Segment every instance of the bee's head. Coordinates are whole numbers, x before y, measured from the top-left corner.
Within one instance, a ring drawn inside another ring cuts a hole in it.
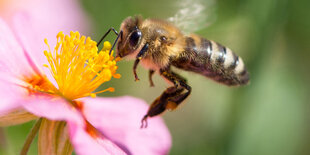
[[[117,56],[122,57],[124,57],[133,53],[139,49],[141,43],[142,37],[142,33],[140,29],[139,29],[143,20],[142,17],[138,16],[134,17],[129,17],[125,19],[122,23],[120,28],[120,32],[122,33],[117,45],[116,49],[117,53]]]

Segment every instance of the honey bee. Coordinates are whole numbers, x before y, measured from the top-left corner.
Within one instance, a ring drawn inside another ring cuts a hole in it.
[[[112,28],[105,34],[103,39],[112,29],[118,36],[113,46],[117,43],[116,48],[116,55],[119,57],[126,57],[136,59],[133,68],[133,72],[136,81],[139,79],[135,70],[140,62],[149,70],[149,77],[150,85],[155,86],[152,80],[152,76],[156,71],[165,79],[171,82],[173,85],[165,90],[151,105],[147,113],[142,120],[142,128],[147,126],[147,118],[159,115],[166,110],[173,110],[185,100],[191,94],[191,87],[187,84],[186,79],[176,73],[172,69],[172,67],[200,74],[224,85],[233,86],[246,85],[249,81],[249,75],[241,58],[234,53],[228,48],[216,42],[206,39],[195,34],[186,35],[177,27],[171,23],[164,20],[156,19],[144,19],[139,16],[125,18],[121,25],[119,34]],[[98,44],[103,40],[101,39]]]

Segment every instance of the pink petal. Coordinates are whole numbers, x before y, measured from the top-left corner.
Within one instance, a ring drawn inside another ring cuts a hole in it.
[[[22,104],[25,109],[30,112],[38,116],[44,117],[48,119],[53,120],[70,121],[80,125],[83,125],[83,119],[79,112],[74,108],[65,100],[62,98],[53,96],[45,95],[34,95],[25,99],[23,103]]]
[[[26,57],[24,49],[21,46],[17,41],[8,25],[0,18],[0,66],[0,70],[1,72],[5,72],[12,75],[15,75],[16,77],[29,74],[35,74],[32,72],[34,72],[33,68],[30,66],[29,62]]]
[[[19,11],[25,12],[34,18],[33,27],[38,32],[41,34],[38,34],[41,39],[46,38],[50,39],[55,38],[55,34],[56,34],[60,31],[68,32],[70,31],[74,31],[78,30],[84,33],[88,32],[89,28],[89,22],[86,15],[85,15],[81,6],[78,0],[65,0],[67,1],[59,0],[29,0],[25,1],[15,0],[11,0],[7,1],[4,1],[5,7],[1,7],[0,16],[4,17],[6,20],[10,21],[13,14]]]
[[[68,121],[69,132],[71,140],[72,145],[73,144],[75,152],[80,155],[95,155],[99,154],[110,155],[120,155],[125,154],[120,148],[107,139],[103,138],[94,139],[86,132],[84,126],[76,125],[75,123],[69,122]]]
[[[25,39],[22,41],[33,41],[34,38],[37,38],[34,41],[37,45],[39,50],[36,52],[43,52],[44,49],[47,49],[43,41],[47,38],[52,48],[56,42],[56,35],[61,31],[68,35],[70,31],[78,31],[83,34],[89,33],[89,22],[80,5],[78,0],[65,0],[67,1],[59,0],[52,0],[54,1],[46,0],[30,0],[23,2],[17,0],[13,0],[10,6],[13,10],[8,9],[7,12],[21,12],[18,14],[23,14],[28,16],[27,18],[31,20],[31,25],[23,25],[23,20],[17,20],[13,21],[13,26],[17,35],[22,34],[27,34]],[[29,29],[32,30],[29,33]]]
[[[2,80],[0,80],[0,100],[1,98],[0,107],[0,116],[3,115],[4,115],[18,108],[20,108],[21,104],[20,104],[21,99],[20,97],[22,93],[22,90],[17,86],[11,84]],[[1,77],[4,74],[0,74]]]
[[[87,119],[92,125],[103,133],[103,134],[129,154],[145,154],[149,155],[156,154],[168,154],[169,150],[171,146],[171,137],[169,132],[163,120],[159,117],[149,118],[148,123],[148,127],[145,129],[140,129],[141,121],[142,118],[146,113],[148,109],[148,105],[142,100],[130,97],[120,97],[118,98],[85,98],[82,100],[85,104],[84,105],[83,111]]]
[[[44,38],[40,38],[37,36],[38,34],[36,30],[34,29],[33,24],[34,20],[33,19],[29,14],[25,13],[16,13],[12,19],[13,23],[12,28],[15,36],[20,44],[25,50],[31,59],[33,64],[37,68],[41,68],[43,64],[47,64],[47,60],[45,56],[44,57],[43,49],[47,49],[47,47],[44,42]],[[58,34],[54,34],[54,37],[51,39],[56,41],[56,35]]]
[[[49,69],[44,67],[43,68],[43,64],[49,64],[43,52],[44,50],[48,50],[48,49],[47,45],[43,42],[44,38],[41,38],[37,35],[40,33],[34,33],[38,31],[34,29],[33,24],[35,22],[33,18],[29,14],[25,13],[16,13],[13,19],[13,29],[17,39],[23,47],[27,53],[28,56],[31,62],[33,68],[35,68],[39,72],[44,72],[44,76],[45,74],[51,83],[52,82],[54,86],[57,86],[57,84]],[[50,39],[50,41],[55,42],[57,33],[55,33],[53,38]]]

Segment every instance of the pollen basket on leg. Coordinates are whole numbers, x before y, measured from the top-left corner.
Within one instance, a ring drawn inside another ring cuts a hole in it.
[[[116,61],[112,55],[109,55],[109,50],[111,46],[109,42],[105,42],[103,49],[98,53],[97,43],[93,41],[88,37],[82,36],[77,32],[71,32],[70,35],[64,35],[61,31],[57,36],[57,42],[55,47],[52,52],[46,39],[45,42],[49,48],[49,50],[43,52],[48,60],[49,65],[44,65],[49,68],[58,85],[59,90],[62,95],[70,99],[74,99],[91,95],[93,91],[97,88],[103,83],[110,80],[112,77],[117,78],[121,77],[116,72],[117,68]]]

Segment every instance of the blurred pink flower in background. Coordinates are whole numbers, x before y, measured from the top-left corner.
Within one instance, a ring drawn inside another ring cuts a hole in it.
[[[48,64],[43,52],[44,47],[43,38],[48,38],[52,46],[57,43],[55,37],[59,30],[67,33],[72,30],[79,30],[83,32],[87,32],[87,20],[81,11],[79,5],[73,0],[59,1],[61,0],[47,1],[38,0],[20,1],[16,0],[10,1],[2,1],[0,3],[0,13],[6,22],[0,19],[0,101],[0,126],[6,126],[18,124],[42,117],[42,121],[39,127],[39,134],[38,149],[39,154],[60,153],[70,154],[72,150],[71,143],[77,154],[167,154],[171,146],[171,138],[169,132],[162,119],[158,117],[150,120],[151,126],[144,130],[139,129],[141,117],[147,109],[147,105],[142,100],[130,97],[110,98],[94,98],[84,97],[92,93],[86,91],[82,99],[76,98],[71,98],[59,92],[60,87],[56,77],[51,74],[50,70],[46,69],[42,69],[43,64]],[[11,15],[15,12],[23,9],[23,13],[18,14],[14,19]],[[115,74],[111,70],[111,75],[106,75],[110,77]],[[5,23],[9,23],[10,27]]]
[[[67,34],[71,31],[78,31],[84,34],[90,33],[90,22],[83,10],[78,0],[0,0],[0,16],[6,21],[10,24],[12,16],[17,12],[25,12],[32,17],[32,27],[42,33],[36,34],[40,40],[46,38],[50,39],[55,37],[58,32],[62,31]]]

